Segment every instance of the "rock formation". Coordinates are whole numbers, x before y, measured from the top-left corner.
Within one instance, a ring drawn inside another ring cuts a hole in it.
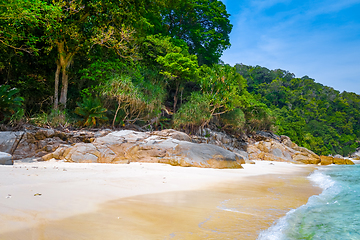
[[[354,164],[351,160],[345,159],[340,156],[332,157],[318,156],[313,152],[294,143],[286,136],[278,136],[272,133],[260,132],[252,136],[245,136],[241,139],[223,133],[205,129],[196,135],[190,136],[182,132],[169,129],[155,132],[139,132],[131,130],[126,130],[114,132],[110,130],[103,130],[95,132],[87,131],[72,131],[63,132],[51,129],[34,129],[23,132],[0,132],[0,152],[10,153],[13,160],[25,158],[38,158],[42,156],[42,160],[48,160],[52,158],[65,160],[71,162],[125,163],[134,162],[151,162],[166,163],[174,165],[219,168],[241,168],[242,163],[254,163],[254,160],[262,160],[309,164],[319,164],[323,165],[334,164]]]
[[[56,150],[60,146],[64,144],[72,144],[82,142],[92,142],[95,138],[103,136],[110,132],[112,130],[102,130],[97,132],[83,131],[64,132],[51,129],[36,128],[25,131],[19,131],[15,132],[5,131],[0,132],[0,152],[5,152],[13,155],[13,160],[26,158],[30,157],[34,158],[43,156]]]
[[[12,165],[13,163],[11,159],[13,157],[9,154],[4,152],[0,152],[0,165]]]
[[[124,130],[111,133],[105,136],[96,139],[90,143],[78,143],[70,147],[64,146],[60,147],[53,153],[44,156],[43,159],[47,160],[51,158],[62,159],[71,162],[86,162],[109,163],[149,162],[164,163],[188,167],[192,166],[210,168],[242,168],[241,164],[245,162],[242,157],[230,151],[216,145],[200,143],[192,143],[190,137],[184,133],[173,130],[166,130],[155,132],[138,132],[130,130]]]
[[[328,165],[332,164],[345,165],[354,165],[354,164],[351,160],[343,158],[340,156],[332,157],[334,156],[320,156],[321,161],[321,165]]]

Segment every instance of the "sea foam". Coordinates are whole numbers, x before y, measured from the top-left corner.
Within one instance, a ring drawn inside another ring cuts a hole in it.
[[[341,240],[360,239],[360,234],[358,230],[360,227],[360,188],[360,165],[355,166],[337,166],[323,167],[313,173],[309,177],[313,184],[323,189],[323,192],[319,195],[315,195],[309,198],[308,203],[296,209],[289,212],[268,229],[260,233],[258,240],[294,240],[301,239],[324,240],[343,239]]]
[[[268,229],[260,233],[257,239],[260,240],[288,240],[288,232],[292,230],[293,226],[292,225],[296,224],[297,219],[297,215],[299,215],[303,212],[315,205],[320,199],[324,198],[323,194],[335,185],[335,181],[331,179],[331,177],[320,171],[316,169],[308,178],[313,184],[315,186],[319,187],[323,190],[322,194],[313,196],[309,198],[308,203],[296,209],[291,210],[283,217],[278,220]]]

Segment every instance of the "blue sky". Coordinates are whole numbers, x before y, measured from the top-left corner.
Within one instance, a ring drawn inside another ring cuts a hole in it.
[[[230,20],[233,25],[233,29],[230,38],[232,47],[225,51],[221,59],[226,63],[233,65],[237,63],[254,66],[258,65],[272,69],[282,69],[294,73],[298,78],[306,75],[312,78],[317,82],[334,88],[340,91],[354,92],[360,95],[360,0],[320,0],[316,1],[302,0],[222,0],[231,16]]]

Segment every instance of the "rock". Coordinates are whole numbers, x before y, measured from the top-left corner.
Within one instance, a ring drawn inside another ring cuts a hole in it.
[[[300,147],[295,144],[293,144],[289,138],[283,135],[281,138],[282,143],[274,139],[266,138],[266,140],[253,143],[248,145],[247,150],[249,156],[249,160],[262,160],[273,161],[286,162],[297,163],[312,164],[316,164],[320,163],[320,157],[311,151],[305,148]]]
[[[167,130],[148,133],[129,130],[122,130],[124,131],[113,132],[103,137],[98,138],[91,143],[78,143],[66,149],[61,153],[54,152],[52,156],[56,158],[62,158],[71,162],[87,162],[110,163],[148,162],[165,163],[178,166],[213,168],[242,168],[241,164],[245,163],[245,160],[237,154],[215,145],[201,143],[201,144],[191,142],[191,138],[184,133],[178,132],[174,130]]]
[[[24,132],[18,132],[2,131],[4,132],[0,132],[0,151],[3,152],[10,153],[15,143],[18,139],[20,139]]]
[[[249,160],[249,154],[247,152],[234,148],[232,149],[228,149],[233,152],[242,158],[246,161]]]
[[[342,158],[338,158],[334,157],[334,164],[341,165],[354,165],[354,162],[350,161],[352,160]]]
[[[330,156],[320,156],[321,161],[321,165],[329,165],[334,163],[334,157]]]
[[[279,141],[281,140],[280,136],[277,135],[271,132],[258,131],[254,137],[256,140],[257,141],[265,141],[269,139],[270,139],[274,140]]]
[[[358,148],[357,151],[352,154],[351,153],[351,158],[353,158],[355,160],[360,160],[360,151]]]
[[[344,157],[339,154],[337,154],[333,157],[336,158],[338,158],[343,159]]]
[[[12,155],[9,154],[4,152],[0,152],[0,165],[13,165],[13,163],[11,159],[12,159]]]
[[[14,160],[35,157],[41,157],[46,155],[56,150],[60,146],[66,144],[70,144],[83,142],[87,142],[89,143],[95,140],[95,137],[101,137],[107,135],[111,130],[107,129],[95,132],[85,131],[72,131],[62,132],[57,130],[42,128],[38,128],[34,127],[36,128],[27,129],[26,132],[22,131],[14,132],[0,132],[0,151],[10,153],[15,149],[12,155]],[[42,159],[47,159],[51,156],[49,155]],[[19,142],[20,138],[22,140]]]
[[[345,165],[355,165],[353,164],[355,163],[348,159],[340,158],[329,156],[321,156],[321,165],[328,165],[332,164]]]
[[[100,157],[100,153],[93,144],[82,143],[78,143],[73,147],[68,148],[64,151],[63,155],[65,159],[66,160],[70,162],[89,163],[96,163],[99,157]]]
[[[177,131],[172,129],[165,129],[167,130],[157,131],[156,131],[150,134],[153,135],[165,137],[171,137],[172,139],[176,139],[182,141],[186,141],[191,142],[191,138],[186,134],[182,132]]]
[[[287,136],[281,135],[280,137],[281,139],[281,143],[290,148],[298,147],[297,146],[297,144],[293,143],[289,137]]]
[[[211,168],[242,168],[241,164],[245,164],[245,161],[234,153],[217,146],[209,144],[197,144],[186,142],[179,142],[174,151],[170,152],[170,156],[164,159],[170,159],[170,164],[174,165],[187,166],[191,166]]]

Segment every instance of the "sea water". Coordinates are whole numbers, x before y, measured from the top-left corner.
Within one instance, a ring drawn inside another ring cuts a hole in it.
[[[307,204],[302,206],[287,213],[284,217],[280,219],[270,228],[260,233],[258,240],[285,240],[302,239],[325,240],[335,240],[360,239],[360,165],[355,165],[351,166],[331,166],[321,167],[309,176],[312,182],[324,190],[321,194],[310,197]]]

